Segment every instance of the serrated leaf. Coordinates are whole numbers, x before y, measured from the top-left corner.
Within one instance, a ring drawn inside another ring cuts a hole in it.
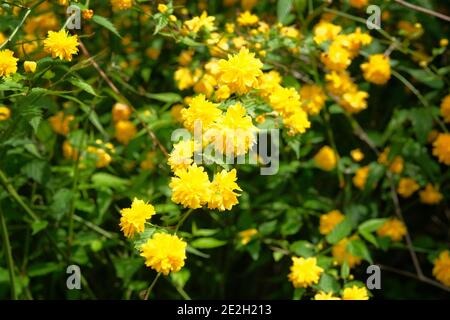
[[[348,219],[344,219],[342,222],[335,226],[335,228],[328,234],[326,238],[327,242],[331,244],[335,244],[350,234],[352,230],[352,222]]]
[[[290,246],[290,251],[294,252],[296,255],[301,256],[306,258],[310,257],[314,255],[314,247],[310,242],[303,240],[293,242]]]
[[[356,239],[357,240],[352,240],[347,244],[347,248],[346,248],[352,255],[360,257],[372,264],[373,262],[369,251],[366,245],[365,244],[362,240]]]
[[[121,37],[115,26],[107,19],[104,17],[98,15],[94,15],[92,18],[93,21],[107,29],[120,38],[122,38]]]
[[[79,88],[91,94],[91,95],[98,96],[92,86],[80,78],[73,77],[69,80],[70,82],[70,83]]]

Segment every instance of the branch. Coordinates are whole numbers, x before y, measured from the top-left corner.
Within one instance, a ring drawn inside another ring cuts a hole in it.
[[[395,0],[395,2],[401,5],[414,10],[439,18],[446,21],[450,22],[450,17],[443,14],[426,8],[416,5],[410,3],[402,0]]]

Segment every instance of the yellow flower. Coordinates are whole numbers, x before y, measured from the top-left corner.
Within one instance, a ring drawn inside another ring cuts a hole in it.
[[[370,56],[368,62],[362,64],[361,67],[363,74],[364,78],[368,81],[375,84],[382,85],[386,83],[390,79],[391,75],[391,70],[389,62],[389,57],[382,54],[376,54]]]
[[[256,141],[255,133],[257,129],[253,124],[251,117],[247,115],[246,109],[239,102],[228,107],[226,114],[217,118],[216,122],[207,131],[205,135],[205,139],[213,143],[216,150],[223,154],[234,156],[238,156],[246,154]]]
[[[11,114],[11,112],[9,108],[5,106],[0,106],[0,121],[4,121],[10,118]]]
[[[367,300],[369,299],[367,290],[364,286],[360,288],[354,285],[351,287],[345,288],[342,295],[342,300]]]
[[[193,86],[195,82],[194,83],[194,78],[192,73],[189,68],[181,67],[182,68],[178,68],[174,75],[174,78],[177,83],[178,89],[180,90],[184,90]]]
[[[285,88],[281,86],[277,86],[269,96],[269,102],[272,108],[276,111],[280,113],[283,117],[291,114],[298,110],[301,110],[301,102],[299,93],[293,88]]]
[[[396,218],[392,218],[388,220],[377,230],[377,234],[381,237],[387,237],[391,238],[392,241],[401,241],[404,236],[406,235],[407,231],[407,230],[405,226],[402,221]]]
[[[195,51],[191,49],[189,50],[183,50],[178,57],[178,62],[180,65],[187,66],[191,63],[193,55],[194,55]]]
[[[153,205],[146,203],[142,200],[134,198],[132,204],[130,208],[125,208],[120,210],[121,216],[120,223],[119,225],[125,236],[129,238],[132,238],[136,232],[141,234],[144,230],[146,221],[152,217],[156,213]]]
[[[443,198],[443,195],[439,192],[438,188],[434,187],[431,183],[428,183],[425,188],[425,189],[419,192],[420,200],[423,203],[431,205],[439,203]]]
[[[326,235],[330,233],[335,227],[337,225],[344,220],[345,216],[338,210],[333,210],[329,212],[320,216],[320,222],[319,231],[322,235]]]
[[[349,2],[351,6],[356,8],[360,9],[368,5],[368,0],[350,0]]]
[[[404,165],[404,161],[402,157],[398,156],[395,156],[393,160],[389,167],[389,170],[394,173],[401,173],[403,170]]]
[[[157,8],[160,13],[165,13],[168,9],[168,7],[164,4],[158,4]]]
[[[410,178],[401,178],[398,186],[397,191],[402,197],[406,198],[410,197],[413,193],[419,189],[420,187],[414,179]]]
[[[190,20],[184,22],[184,28],[189,32],[197,33],[198,32],[203,28],[208,31],[213,31],[215,28],[214,24],[215,18],[214,16],[208,16],[207,12],[203,11],[201,15],[202,16],[197,16]]]
[[[237,19],[238,24],[241,26],[251,26],[257,24],[259,20],[258,16],[250,13],[249,11],[245,11],[245,12],[240,14]]]
[[[450,287],[450,258],[449,251],[447,250],[441,252],[438,258],[434,260],[434,263],[433,274],[437,280],[441,282],[445,285],[449,287]]]
[[[118,11],[130,9],[131,8],[133,4],[133,0],[112,0],[110,1],[114,11]]]
[[[288,134],[292,136],[297,134],[300,133],[304,133],[311,125],[310,121],[308,120],[307,113],[301,109],[295,110],[292,114],[287,117],[284,118],[283,122],[285,126],[289,129]]]
[[[368,98],[368,93],[364,91],[355,91],[351,92],[348,92],[343,94],[342,98],[341,105],[344,109],[350,113],[357,113],[367,108],[367,103],[366,99]]]
[[[317,153],[314,157],[314,161],[317,166],[321,169],[326,171],[330,171],[334,169],[336,167],[337,161],[337,157],[334,151],[331,147],[327,146],[323,146]]]
[[[241,0],[241,7],[245,10],[250,10],[256,5],[258,0]]]
[[[194,126],[197,124],[202,126],[202,130],[204,131],[215,121],[220,117],[221,113],[216,104],[206,100],[205,95],[201,94],[195,97],[191,100],[189,104],[189,108],[181,110],[181,114],[183,119],[183,123],[185,127],[191,131],[194,131]]]
[[[364,158],[364,154],[362,152],[358,147],[357,149],[355,149],[351,151],[351,155],[352,159],[356,162],[359,162],[363,160]]]
[[[365,187],[366,182],[368,174],[369,174],[369,166],[365,166],[360,168],[356,171],[355,175],[352,180],[354,185],[361,190],[363,190]]]
[[[437,138],[433,143],[433,152],[432,150],[433,155],[437,157],[439,161],[439,162],[443,163],[448,166],[450,165],[450,134],[448,133],[440,133]]]
[[[216,90],[215,95],[215,99],[219,101],[221,101],[225,100],[229,98],[231,94],[231,92],[230,88],[226,85],[222,85]]]
[[[259,77],[259,82],[258,89],[260,90],[259,95],[260,93],[263,97],[267,97],[271,95],[276,88],[280,87],[279,84],[280,84],[282,80],[281,76],[277,71],[273,70],[272,71],[264,73]]]
[[[54,132],[55,132],[62,135],[66,135],[69,133],[70,129],[70,122],[71,122],[76,118],[72,115],[65,115],[63,111],[60,111],[53,116],[49,118],[49,122]]]
[[[95,154],[96,158],[97,158],[96,165],[97,168],[102,168],[108,166],[112,160],[112,159],[111,155],[104,150],[104,149],[91,146],[87,148],[88,153],[92,153]]]
[[[17,62],[19,59],[14,57],[14,52],[8,49],[4,49],[6,50],[0,50],[0,77],[4,77],[8,76],[17,72]]]
[[[351,63],[351,52],[347,49],[342,46],[339,42],[333,41],[329,47],[327,52],[321,54],[321,60],[324,64],[327,69],[335,71],[342,71],[346,69]]]
[[[342,300],[338,297],[333,296],[333,292],[326,293],[322,291],[320,291],[314,296],[314,300]]]
[[[77,35],[69,35],[67,31],[62,28],[59,32],[49,31],[47,37],[44,41],[44,47],[45,51],[51,54],[53,58],[58,58],[62,60],[72,61],[72,55],[78,54],[78,44],[79,46]]]
[[[119,103],[115,103],[112,110],[112,117],[114,122],[123,121],[124,121],[128,120],[131,114],[131,109],[128,105],[121,103],[117,102]]]
[[[63,143],[62,147],[63,153],[64,158],[68,159],[75,160],[78,158],[78,151],[72,147],[72,146],[68,140],[65,140]]]
[[[181,115],[181,111],[184,108],[182,104],[176,104],[171,108],[170,113],[174,121],[178,123],[182,123],[183,122],[182,113]]]
[[[35,61],[25,61],[24,64],[24,68],[25,72],[32,73],[36,72],[37,64]]]
[[[238,233],[241,238],[241,244],[244,245],[248,244],[253,236],[257,234],[258,232],[258,230],[253,228],[251,229],[244,230]]]
[[[445,38],[441,38],[443,39],[440,39],[439,43],[441,47],[445,47],[449,44],[449,40]],[[0,43],[1,45],[1,40]]]
[[[156,153],[153,151],[151,151],[146,154],[146,158],[140,163],[140,168],[143,170],[151,170],[155,168],[155,161]]]
[[[244,94],[248,92],[253,88],[256,88],[258,84],[258,77],[262,75],[262,71],[261,69],[263,65],[261,61],[257,58],[255,58],[255,54],[249,52],[247,48],[241,48],[238,54],[232,55],[228,55],[228,60],[221,59],[219,62],[219,69],[220,74],[218,79],[219,83],[228,85],[233,92],[237,92],[239,94]]]
[[[141,256],[146,258],[145,265],[167,276],[171,272],[179,272],[185,263],[187,243],[175,235],[173,235],[162,233],[155,233],[141,248]]]
[[[208,209],[218,209],[219,211],[230,210],[234,205],[238,204],[237,197],[241,195],[237,193],[233,190],[242,191],[236,182],[237,179],[236,174],[236,169],[232,169],[231,171],[222,170],[221,172],[216,174],[211,184],[211,193],[210,198],[208,202]]]
[[[348,246],[349,241],[353,239],[344,238],[332,247],[332,255],[335,260],[341,265],[346,261],[349,267],[351,268],[355,266],[360,264],[362,261],[360,257],[352,255],[347,249],[347,244]]]
[[[169,186],[172,191],[172,201],[178,204],[181,204],[185,207],[194,209],[198,208],[207,203],[210,198],[211,191],[210,187],[211,185],[208,176],[203,167],[198,167],[195,163],[186,169],[182,169],[175,172],[176,177],[172,177]]]
[[[325,75],[325,79],[327,83],[327,90],[332,94],[337,96],[341,96],[348,92],[353,92],[357,91],[356,85],[352,81],[348,72],[344,71],[337,72],[333,71]]]
[[[175,144],[173,149],[170,154],[168,160],[168,164],[170,165],[172,172],[176,172],[181,169],[187,169],[193,162],[192,158],[194,154],[194,140],[184,140]]]
[[[295,288],[304,288],[308,287],[313,284],[317,284],[319,280],[320,276],[324,270],[321,267],[317,266],[317,259],[314,257],[309,258],[297,257],[292,257],[293,264],[290,269],[291,272],[288,276],[289,280]]]
[[[285,36],[286,37],[294,39],[298,39],[300,37],[300,33],[295,27],[291,26],[284,26],[286,27],[282,27],[280,31],[281,35]]]
[[[442,101],[440,107],[440,111],[443,118],[446,123],[450,123],[450,94],[446,96],[445,96]]]
[[[126,145],[133,139],[137,132],[137,128],[136,127],[131,121],[123,120],[122,121],[118,121],[115,125],[115,136],[118,141],[123,144]]]
[[[303,85],[300,90],[300,95],[302,99],[303,103],[303,107],[309,115],[314,115],[318,114],[324,105],[327,98],[323,90],[320,86],[316,85]]]
[[[321,43],[329,40],[333,40],[341,31],[343,29],[339,26],[326,21],[321,20],[317,25],[316,24],[313,31],[314,33],[314,40],[317,44],[321,44]]]

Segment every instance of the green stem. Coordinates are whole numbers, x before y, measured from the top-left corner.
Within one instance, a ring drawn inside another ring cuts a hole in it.
[[[17,296],[15,288],[15,282],[14,263],[12,255],[11,246],[9,241],[9,237],[5,218],[2,210],[0,206],[0,227],[2,231],[4,246],[4,250],[5,248],[8,269],[11,289],[11,296],[12,300],[17,300]]]
[[[161,272],[159,272],[156,276],[151,284],[148,289],[145,295],[144,300],[148,300],[150,294],[152,290],[155,285],[161,274]]]
[[[175,230],[175,234],[177,233],[179,229],[185,221],[193,211],[193,209],[189,209],[182,217],[179,221],[177,225]]]

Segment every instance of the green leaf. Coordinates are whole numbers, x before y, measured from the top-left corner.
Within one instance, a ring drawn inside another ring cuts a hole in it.
[[[146,96],[152,99],[163,102],[168,103],[173,103],[178,102],[182,100],[182,98],[179,94],[170,92],[167,92],[163,93],[147,93]]]
[[[44,262],[46,263],[41,263],[31,266],[28,270],[28,276],[31,277],[37,277],[42,276],[59,271],[62,272],[66,270],[57,263],[53,262]]]
[[[415,108],[410,110],[410,117],[413,127],[413,129],[417,138],[421,143],[425,143],[427,141],[428,135],[432,128],[433,124],[433,118],[432,114],[429,109],[423,108]]]
[[[126,189],[126,186],[129,185],[129,180],[124,179],[113,175],[108,173],[100,172],[95,174],[94,174],[91,179],[95,187],[116,189],[117,190],[122,190]]]
[[[293,242],[290,246],[290,251],[294,252],[296,255],[301,256],[306,258],[310,257],[314,255],[314,247],[310,242],[303,240]]]
[[[50,170],[47,162],[42,160],[33,160],[35,161],[28,162],[24,167],[23,165],[22,170],[21,170],[23,174],[41,184],[48,177],[50,173]]]
[[[79,88],[91,94],[91,95],[98,96],[92,86],[80,78],[72,77],[69,81],[70,83]]]
[[[352,230],[352,223],[349,219],[345,219],[340,223],[328,234],[326,238],[327,242],[331,244],[335,244],[350,234]]]
[[[347,245],[347,249],[352,255],[357,256],[362,258],[370,263],[373,263],[370,253],[367,247],[363,241],[358,239],[350,241]]]
[[[191,241],[190,245],[195,248],[202,249],[209,249],[219,247],[224,245],[228,242],[225,241],[209,237],[205,237],[203,238],[198,238],[192,241]]]
[[[136,237],[134,241],[134,245],[135,249],[139,251],[143,244],[147,242],[153,235],[157,230],[158,229],[152,226],[146,225],[144,230],[143,232],[138,234]]]
[[[444,87],[444,83],[442,79],[441,79],[431,71],[423,69],[416,69],[402,68],[398,68],[407,72],[418,81],[434,89],[440,89]]]
[[[122,38],[121,37],[115,26],[107,19],[103,17],[98,15],[94,15],[92,19],[93,21],[107,29],[120,38]]]
[[[331,292],[335,293],[339,292],[340,288],[340,286],[336,279],[332,276],[326,273],[323,273],[321,277],[317,286],[320,290],[326,292],[326,293]]]
[[[344,280],[345,279],[349,276],[350,270],[349,266],[347,261],[345,260],[341,267],[341,276]]]
[[[31,226],[32,228],[32,235],[34,235],[46,228],[48,224],[48,222],[44,220],[36,220],[38,221],[34,221]]]
[[[300,300],[306,291],[306,288],[296,288],[294,291],[293,298],[291,299],[296,300]]]
[[[277,5],[277,18],[279,22],[283,24],[285,23],[291,9],[292,8],[293,0],[278,0]]]
[[[170,277],[173,283],[178,287],[183,288],[189,279],[191,275],[190,271],[186,268],[184,268],[178,272],[174,273],[170,273]]]

